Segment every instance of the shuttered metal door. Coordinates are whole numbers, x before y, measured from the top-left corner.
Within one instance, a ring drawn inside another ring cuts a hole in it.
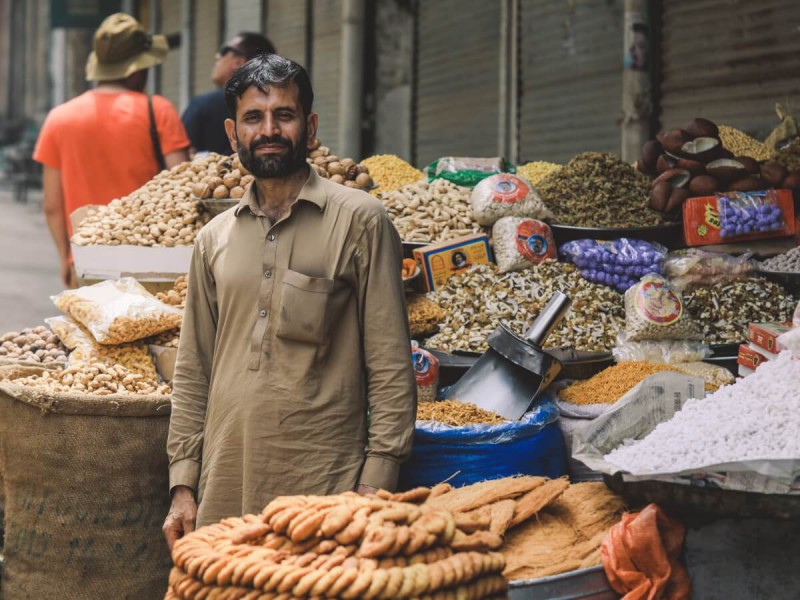
[[[215,59],[216,52],[222,42],[220,35],[221,4],[219,0],[194,0],[194,9],[192,49],[193,55],[193,76],[194,94],[198,95],[207,92],[212,91],[215,87],[210,78]]]
[[[313,5],[313,21],[314,27],[312,69],[311,75],[315,96],[314,107],[319,116],[319,129],[318,136],[324,145],[330,146],[335,154],[339,136],[338,121],[340,78],[342,0],[314,0]]]
[[[279,54],[296,61],[305,66],[307,62],[306,51],[306,2],[302,0],[269,0],[266,17],[266,29],[267,35],[275,46]]]
[[[623,0],[563,1],[539,0],[520,0],[520,67],[519,140],[521,161],[542,160],[565,162],[577,153],[584,151],[620,152],[620,129],[623,57]]]
[[[238,32],[260,32],[262,20],[262,5],[261,0],[225,0],[226,14],[226,19],[227,39],[233,38]]]
[[[418,41],[416,62],[417,80],[415,104],[416,109],[415,130],[415,162],[423,166],[443,155],[489,157],[498,155],[499,135],[500,30],[501,6],[500,1],[490,2],[483,0],[424,0],[419,3],[418,18]]]
[[[763,138],[778,124],[773,105],[793,97],[795,107],[800,107],[800,2],[793,0],[694,0],[690,2],[663,2],[663,20],[662,59],[663,67],[661,124],[664,128],[683,127],[690,119],[700,116],[736,127]]]

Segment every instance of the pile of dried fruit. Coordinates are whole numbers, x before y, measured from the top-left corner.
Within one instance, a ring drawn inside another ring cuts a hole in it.
[[[768,147],[763,143],[735,128],[724,125],[720,125],[718,133],[721,141],[725,149],[729,150],[734,156],[743,156],[752,158],[758,161],[764,161],[772,158],[772,153]]]
[[[111,366],[105,363],[80,364],[79,365],[58,371],[44,371],[38,375],[33,375],[12,380],[14,384],[38,388],[48,393],[72,393],[98,395],[125,394],[154,395],[167,395],[171,394],[170,386],[160,384],[153,378],[148,378],[139,373],[135,373],[120,365]]]
[[[647,178],[617,157],[610,154],[595,152],[588,152],[576,155],[567,165],[540,181],[536,188],[542,199],[555,216],[552,222],[572,226],[610,228],[650,226],[662,223],[662,217],[648,208],[649,187]]]
[[[245,190],[254,180],[254,176],[248,173],[241,163],[238,155],[226,156],[212,154],[193,163],[190,170],[202,175],[192,186],[192,196],[196,199],[202,200],[211,198],[218,200],[230,198],[238,199],[244,196]],[[204,165],[206,167],[205,171],[201,170]]]
[[[557,164],[544,161],[535,161],[517,167],[517,174],[525,178],[532,184],[536,186],[545,178],[561,169],[562,165]]]
[[[438,325],[444,318],[444,312],[440,307],[423,296],[416,296],[408,300],[407,307],[407,311],[411,336],[415,339],[419,337],[432,334],[438,331]]]
[[[0,337],[0,358],[12,359],[20,361],[27,361],[46,364],[56,362],[66,362],[67,356],[67,350],[60,340],[57,335],[44,326],[39,326],[34,328],[26,328],[19,332],[9,332]]]
[[[796,246],[787,252],[771,258],[762,263],[762,268],[769,271],[792,273],[800,273],[800,246]]]
[[[367,169],[377,187],[369,192],[376,196],[379,192],[392,192],[405,185],[415,183],[425,179],[425,174],[406,161],[394,155],[376,155],[363,160],[360,164]]]
[[[247,515],[204,527],[182,538],[175,544],[172,554],[175,565],[170,575],[167,599],[271,597],[301,598],[487,598],[506,597],[507,583],[501,574],[504,567],[503,555],[486,551],[487,545],[459,528],[453,515],[446,509],[404,502],[401,498],[426,498],[431,494],[428,489],[425,495],[397,495],[398,500],[378,496],[364,497],[351,492],[335,496],[283,496],[271,502],[260,515]]]
[[[492,412],[484,410],[473,404],[451,400],[433,402],[423,402],[418,404],[417,413],[417,420],[433,421],[456,427],[473,424],[493,424],[505,421],[502,417]]]
[[[173,286],[173,288],[165,292],[160,292],[155,295],[157,299],[166,304],[174,306],[183,307],[185,304],[188,287],[188,277],[185,275],[181,275],[176,280]]]
[[[239,159],[212,153],[204,158],[180,164],[168,171],[163,171],[139,189],[120,199],[113,200],[107,205],[90,209],[87,216],[76,228],[72,241],[77,246],[93,245],[186,246],[193,245],[196,234],[210,219],[209,215],[200,211],[199,205],[193,195],[196,190],[211,195],[223,191],[218,187],[208,192],[213,184],[218,183],[231,193],[224,184],[224,178],[237,168],[233,165]],[[240,175],[239,188],[244,181]]]
[[[547,339],[544,347],[568,347],[588,351],[609,351],[615,344],[617,335],[624,322],[623,296],[609,287],[594,284],[581,277],[573,265],[552,261],[548,261],[523,271],[499,274],[495,266],[479,266],[451,277],[443,289],[428,296],[446,312],[438,334],[426,341],[426,346],[448,352],[455,350],[483,352],[487,349],[486,338],[503,322],[520,334],[526,330],[553,294],[560,290],[570,297],[572,305],[565,318]]]
[[[752,322],[781,322],[790,321],[797,302],[782,286],[764,279],[746,279],[687,290],[683,294],[685,308],[704,330],[705,343],[739,343],[747,340],[747,325]]]
[[[444,179],[437,179],[430,183],[423,181],[406,185],[393,192],[381,192],[379,196],[401,237],[404,241],[428,243],[442,241],[478,232],[482,230],[474,220],[471,207],[472,189],[458,186]]]
[[[320,176],[342,185],[356,189],[368,190],[373,187],[373,180],[369,173],[369,168],[361,164],[356,164],[354,160],[349,158],[341,158],[331,153],[329,148],[321,145],[320,140],[316,139],[310,150],[307,161]]]

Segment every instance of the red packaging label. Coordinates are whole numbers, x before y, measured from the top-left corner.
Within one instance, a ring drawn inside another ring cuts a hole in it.
[[[792,326],[788,321],[783,323],[750,323],[748,326],[748,339],[754,345],[771,353],[776,353],[780,351],[779,345],[777,339],[781,334],[790,330]]]
[[[768,359],[745,344],[741,344],[739,348],[737,359],[738,364],[754,370],[763,362],[766,362]]]
[[[791,236],[795,235],[797,224],[795,217],[793,196],[791,190],[775,190],[776,204],[781,208],[785,223],[783,228],[775,231],[738,236],[734,238],[722,238],[720,230],[720,217],[717,196],[689,198],[683,205],[684,238],[688,246],[699,246],[717,244],[734,243]]]
[[[683,313],[683,307],[680,297],[662,281],[645,281],[640,283],[636,291],[635,302],[636,312],[645,320],[653,324],[665,326],[672,324],[679,320]]]
[[[516,247],[521,256],[530,263],[537,264],[542,262],[547,259],[556,259],[556,247],[552,233],[548,225],[538,220],[530,219],[521,222],[517,227],[516,238]]]
[[[509,174],[499,174],[492,177],[494,182],[492,196],[492,201],[497,203],[506,204],[514,204],[523,200],[527,197],[530,192],[529,186],[520,178]]]

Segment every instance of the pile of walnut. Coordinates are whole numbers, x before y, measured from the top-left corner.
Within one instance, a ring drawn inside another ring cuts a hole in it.
[[[331,153],[329,148],[321,145],[319,140],[315,139],[310,151],[307,161],[320,176],[342,185],[356,189],[369,190],[375,185],[366,166],[362,164],[356,164],[354,160],[349,158],[341,158]]]
[[[188,287],[188,277],[185,275],[181,275],[176,280],[172,289],[155,294],[157,299],[166,304],[183,308],[185,304]]]
[[[192,245],[197,233],[210,219],[210,215],[202,210],[196,198],[240,196],[253,177],[244,173],[238,162],[238,157],[224,156],[212,153],[203,158],[181,164],[167,171],[163,171],[139,189],[122,198],[111,201],[108,205],[90,209],[88,214],[75,230],[72,241],[77,246],[94,245],[130,245],[167,247]]]
[[[171,395],[171,388],[167,385],[160,384],[153,378],[149,378],[139,373],[135,373],[120,365],[111,365],[104,363],[92,363],[79,365],[59,371],[44,371],[40,374],[17,379],[12,383],[42,389],[50,393],[68,393],[89,394],[101,396],[116,394],[160,395]]]
[[[61,342],[57,335],[44,326],[40,326],[33,328],[27,328],[19,332],[8,332],[0,337],[0,358],[12,359],[20,361],[27,361],[46,364],[57,362],[66,362],[67,350]]]
[[[175,565],[170,575],[166,599],[223,598],[506,598],[507,582],[501,574],[504,567],[503,555],[491,552],[470,533],[459,528],[459,522],[450,511],[429,504],[415,505],[442,491],[425,488],[406,494],[363,497],[353,493],[331,496],[295,496],[278,498],[267,506],[261,514],[225,519],[220,523],[204,527],[176,542],[172,555]]]

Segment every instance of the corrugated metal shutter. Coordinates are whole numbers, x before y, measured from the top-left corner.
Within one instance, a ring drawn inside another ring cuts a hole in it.
[[[226,0],[226,21],[227,39],[231,38],[241,31],[256,32],[261,32],[262,14],[262,5],[261,0]]]
[[[306,2],[299,0],[269,0],[266,17],[266,34],[275,46],[279,54],[296,61],[305,66],[307,61],[306,52]]]
[[[160,94],[168,98],[177,108],[180,104],[180,48],[170,49],[165,61],[161,67],[161,87]],[[164,1],[161,7],[161,32],[167,35],[181,32],[181,3]]]
[[[765,136],[777,123],[773,104],[794,97],[796,107],[800,91],[800,5],[797,0],[695,0],[691,2],[663,2],[663,67],[661,124],[666,128],[681,127],[692,118],[701,116],[736,127],[759,136]]]
[[[339,104],[341,45],[341,26],[342,0],[315,0],[313,4],[314,11],[313,16],[314,31],[313,35],[312,80],[315,97],[314,108],[320,116],[318,138],[336,154],[339,136],[338,116]]]
[[[611,0],[588,2],[555,2],[544,0],[520,0],[520,93],[519,118],[521,162],[533,160],[567,161],[577,153],[584,151],[620,152],[620,129],[623,58],[623,0]]]
[[[424,165],[442,156],[494,156],[498,155],[499,103],[500,30],[501,16],[500,3],[481,0],[428,0],[419,3],[418,24],[415,153],[416,164]]]
[[[220,21],[221,15],[220,0],[194,0],[194,7],[195,13],[194,17],[192,46],[193,58],[193,76],[194,94],[198,95],[207,92],[212,91],[215,87],[210,77],[215,60],[215,54],[222,42],[220,38]]]

